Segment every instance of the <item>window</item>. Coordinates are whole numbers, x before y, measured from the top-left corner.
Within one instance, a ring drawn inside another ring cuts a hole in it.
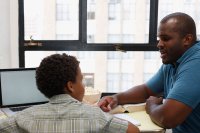
[[[24,27],[24,31],[22,30],[24,37],[22,35],[23,40],[30,40],[30,37],[35,40],[55,40],[57,39],[56,35],[61,34],[65,35],[64,34],[72,36],[73,37],[68,38],[64,38],[61,40],[68,40],[66,39],[73,40],[77,40],[78,38],[78,31],[79,27],[78,20],[78,0],[73,0],[73,2],[70,1],[72,0],[21,0],[20,2],[24,1],[24,8],[19,8],[22,10],[24,18],[24,25],[19,26]],[[23,24],[23,20],[22,18],[20,24],[22,23]],[[60,40],[59,36],[58,39]]]
[[[107,91],[110,92],[118,92],[118,91],[120,87],[119,85],[120,81],[120,74],[114,73],[108,73],[107,76]]]
[[[80,62],[80,66],[83,73],[94,75],[89,77],[94,77],[92,78],[88,78],[88,84],[101,91],[124,91],[132,86],[140,84],[149,79],[158,69],[162,63],[156,46],[157,44],[157,35],[156,31],[158,26],[155,22],[158,22],[166,15],[173,12],[180,11],[190,14],[194,19],[197,25],[197,36],[200,37],[200,8],[197,7],[200,3],[200,0],[184,0],[180,2],[180,0],[109,0],[105,1],[101,0],[19,0],[19,45],[20,67],[37,67],[42,59],[47,56],[56,53],[65,53],[76,56]],[[29,46],[30,38],[34,40],[35,46]],[[115,47],[120,45],[120,50]]]
[[[200,33],[197,37],[198,42],[200,39]]]
[[[61,49],[73,49],[75,46],[68,46],[76,44],[78,50],[82,50],[86,48],[90,49],[90,47],[85,47],[82,45],[104,43],[107,45],[109,42],[108,36],[113,34],[117,34],[122,36],[119,42],[111,42],[113,43],[120,43],[124,44],[129,43],[129,44],[140,43],[149,49],[156,50],[156,47],[148,47],[147,42],[144,38],[145,38],[145,34],[141,33],[145,30],[147,33],[150,29],[139,24],[144,23],[149,26],[149,21],[145,21],[145,20],[141,15],[149,16],[150,11],[150,4],[146,3],[146,0],[109,0],[105,2],[104,1],[90,0],[85,1],[77,0],[50,0],[52,1],[44,0],[19,0],[20,24],[20,34],[21,42],[20,40],[22,46],[29,41],[30,41],[30,37],[37,42],[38,41],[42,43],[42,47],[37,48],[40,49],[52,49],[52,46]],[[74,44],[66,42],[68,40],[75,40]],[[135,13],[137,9],[140,9],[140,15]],[[62,40],[62,42],[53,42],[50,40]],[[90,35],[94,36],[91,42]],[[131,37],[122,37],[127,35]],[[114,47],[109,45],[105,47]],[[142,45],[141,50],[144,49]],[[126,48],[129,50],[131,48]]]
[[[136,0],[123,0],[124,4],[123,2],[123,11],[122,11],[124,15],[123,18],[123,20],[132,20],[130,19],[134,20],[136,17]]]
[[[144,55],[144,59],[155,59],[159,57],[159,53],[157,52],[158,53],[152,52],[145,52]]]
[[[111,43],[120,43],[121,41],[121,36],[118,34],[109,34],[108,37],[108,42]]]
[[[159,3],[159,8],[157,9],[161,12],[158,12],[158,21],[159,23],[161,19],[166,15],[170,13],[172,13],[174,0],[166,0],[168,1],[164,0],[160,0]]]
[[[120,59],[121,58],[120,53],[114,52],[108,52],[107,57],[107,59]]]
[[[200,5],[200,0],[184,0],[180,2],[180,0],[159,0],[158,17],[159,18],[158,21],[158,23],[161,19],[162,18],[168,14],[174,12],[183,12],[189,14],[194,20],[196,24],[197,30],[197,36],[199,36],[200,35],[200,31],[198,30],[200,26],[200,17],[199,13],[200,9],[198,7],[199,3]]]
[[[127,53],[121,52],[107,52],[107,57],[108,61],[110,59],[134,59],[134,53],[132,52],[125,52]]]
[[[85,87],[94,88],[94,73],[83,73],[83,80]]]
[[[69,4],[64,2],[63,0],[57,0],[56,7],[56,20],[59,21],[70,20],[70,19]]]
[[[150,79],[153,75],[153,73],[144,73],[144,82],[147,82],[149,78]]]
[[[108,73],[107,76],[108,80],[107,78],[108,83],[107,81],[107,86],[108,92],[120,92],[128,89],[131,88],[134,82],[133,81],[133,76],[135,75],[131,74],[123,73],[124,74],[114,73]]]
[[[120,89],[121,87],[121,91],[124,91],[132,87],[134,83],[134,74],[127,73],[123,73],[122,76],[121,85]]]
[[[125,90],[130,88],[135,85],[137,85],[143,83],[144,79],[148,79],[148,77],[144,77],[144,73],[149,73],[153,74],[157,71],[161,64],[161,60],[158,55],[158,57],[154,59],[148,60],[144,60],[144,56],[145,52],[141,51],[139,52],[133,51],[129,51],[125,53],[124,52],[114,51],[26,51],[26,62],[25,66],[28,67],[35,67],[39,66],[40,61],[45,57],[52,54],[59,53],[64,53],[76,56],[77,58],[80,62],[80,67],[83,74],[88,74],[93,76],[88,76],[84,82],[86,85],[86,87],[94,88],[97,89],[102,92],[108,91],[113,92],[117,92]],[[156,51],[151,53],[155,53],[160,54]]]
[[[93,20],[95,19],[95,14],[96,4],[94,0],[88,0],[88,6],[87,4],[88,8],[87,11],[88,9],[87,14],[87,19],[90,20],[90,19]]]
[[[122,42],[125,43],[132,43],[134,40],[134,35],[128,34],[123,34],[122,40],[123,38]]]
[[[156,42],[148,42],[148,37],[150,29],[157,29],[156,25],[149,27],[150,19],[147,22],[146,19],[149,15],[150,11],[150,0],[110,0],[106,1],[96,0],[51,0],[53,1],[45,0],[19,0],[19,18],[20,30],[19,34],[20,38],[20,67],[37,67],[43,58],[49,55],[57,53],[65,53],[76,56],[80,62],[80,66],[84,76],[84,81],[87,87],[95,88],[101,91],[122,91],[129,88],[135,84],[142,83],[143,77],[141,74],[144,68],[141,66],[143,63],[144,50],[153,50],[157,53]],[[40,43],[43,45],[37,46],[32,46],[24,45],[30,43],[30,36],[36,44]],[[122,45],[122,52],[116,50],[115,46],[119,44]],[[155,36],[156,39],[156,33],[150,33]],[[156,4],[155,2],[151,2],[151,4]],[[138,52],[134,51],[136,47]],[[139,10],[140,14],[136,14]],[[144,23],[145,27],[140,23]],[[141,17],[141,14],[146,17]]]
[[[87,42],[90,43],[94,43],[94,39],[95,41],[94,36],[95,35],[87,35]]]
[[[183,12],[189,14],[195,21],[196,22],[197,22],[199,17],[200,17],[199,12],[199,8],[197,6],[200,2],[200,0],[184,0],[180,2],[180,0],[167,0],[169,1],[163,0],[159,0],[159,4],[158,13],[159,19],[157,20],[159,20],[163,17],[170,13],[175,12]]]
[[[77,56],[76,54],[77,58],[82,59],[94,59],[95,53],[93,52],[77,52]]]
[[[56,34],[56,40],[67,40],[65,39],[69,40],[73,40],[73,35],[71,34]]]
[[[112,2],[108,4],[108,20],[119,20],[120,18],[120,3],[118,2]]]

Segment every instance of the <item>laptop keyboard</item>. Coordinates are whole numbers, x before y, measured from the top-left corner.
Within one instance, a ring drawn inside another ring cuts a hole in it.
[[[24,110],[25,109],[31,106],[22,106],[20,107],[11,107],[10,110],[15,112]]]

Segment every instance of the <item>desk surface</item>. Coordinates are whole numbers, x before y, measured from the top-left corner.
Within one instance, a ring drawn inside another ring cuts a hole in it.
[[[118,106],[109,112],[112,114],[122,113],[127,111],[128,112],[130,113],[124,113],[128,115],[140,123],[141,124],[137,127],[139,128],[141,132],[146,133],[146,132],[157,133],[161,133],[165,132],[165,129],[161,128],[163,127],[160,127],[154,123],[152,121],[150,117],[146,112],[145,109],[146,103],[142,103],[138,104],[130,104],[120,105]]]
[[[164,133],[165,131],[165,129],[161,128],[163,127],[160,127],[152,122],[149,115],[145,112],[147,111],[139,111],[130,113],[127,114],[136,120],[139,121],[141,125],[139,126],[138,127],[142,133],[147,133],[145,132],[154,133]]]

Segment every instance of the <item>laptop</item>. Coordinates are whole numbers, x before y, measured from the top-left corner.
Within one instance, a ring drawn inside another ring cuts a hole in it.
[[[0,106],[2,111],[8,116],[15,114],[16,112],[31,106],[33,105],[40,104],[48,102],[48,98],[47,98],[37,89],[35,75],[36,68],[16,68],[12,69],[0,69]]]
[[[100,98],[101,98],[105,96],[109,96],[117,94],[116,92],[102,92]]]

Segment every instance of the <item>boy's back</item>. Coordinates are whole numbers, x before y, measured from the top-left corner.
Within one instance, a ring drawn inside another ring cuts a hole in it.
[[[0,132],[13,131],[38,132],[42,133],[43,132],[47,133],[48,132],[60,132],[58,133],[67,132],[86,133],[90,132],[113,133],[120,132],[124,133],[127,129],[128,122],[116,118],[111,115],[105,113],[98,107],[93,107],[89,105],[81,103],[67,94],[61,94],[63,95],[58,95],[51,98],[49,103],[32,107],[18,113],[12,119],[5,121],[6,125],[6,128],[0,127]],[[9,122],[9,128],[7,127]]]

